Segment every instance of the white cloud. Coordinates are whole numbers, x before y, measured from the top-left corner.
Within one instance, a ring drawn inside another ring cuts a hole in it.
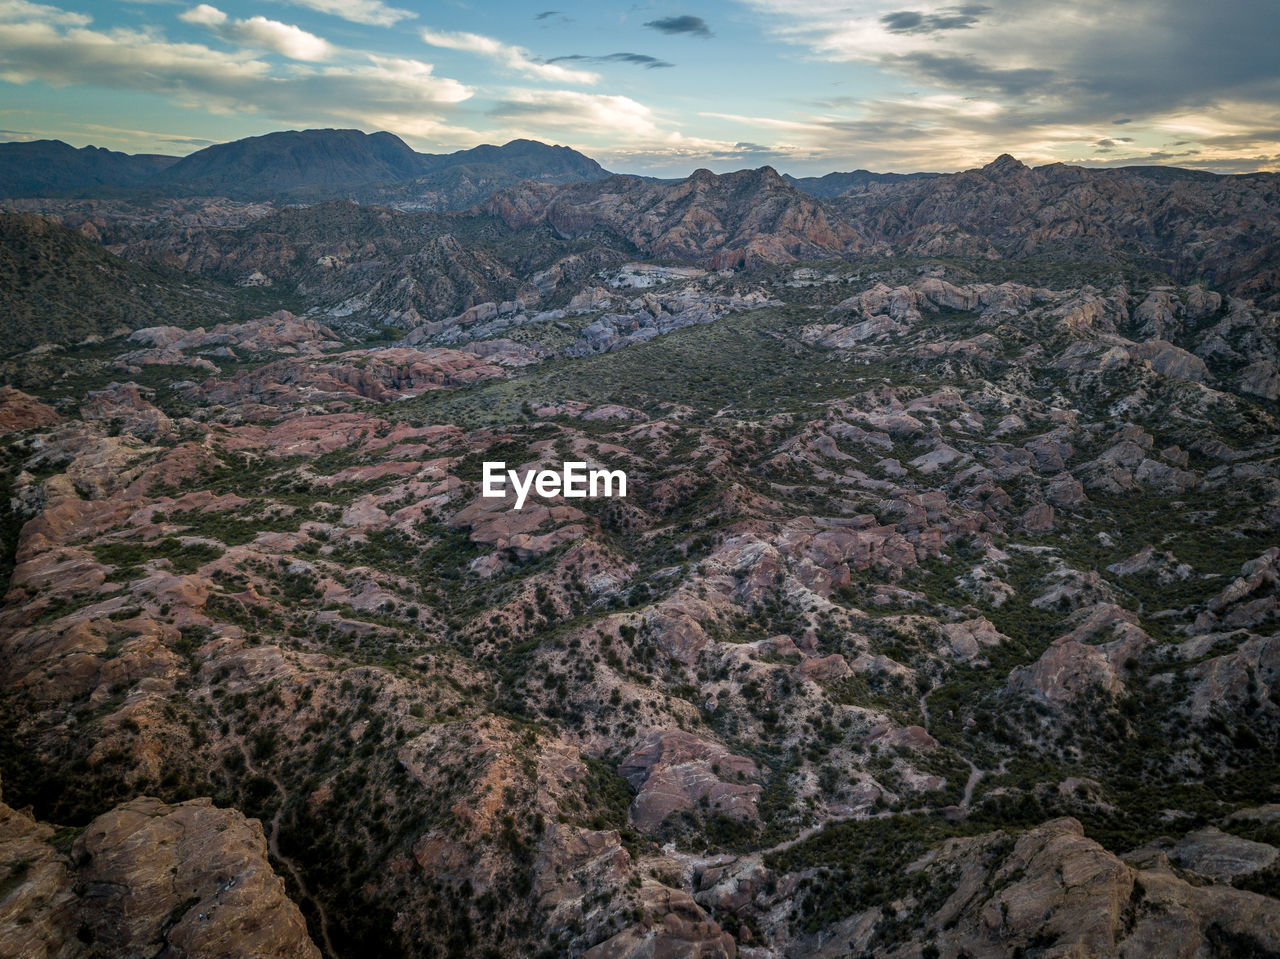
[[[222,27],[228,20],[228,14],[208,4],[201,4],[178,15],[179,19],[185,22],[210,28]]]
[[[200,88],[221,89],[267,77],[269,66],[244,52],[224,53],[199,44],[178,44],[159,41],[149,33],[120,29],[104,32],[75,27],[61,32],[47,22],[8,23],[0,35],[0,63],[11,82],[27,82],[38,79],[55,86],[89,83],[167,93],[178,93]]]
[[[818,105],[818,131],[808,135],[815,150],[847,149],[851,162],[877,169],[951,169],[983,162],[1004,151],[1031,162],[1078,161],[1111,162],[1117,148],[1104,146],[1119,120],[1137,141],[1125,147],[1135,161],[1202,165],[1210,155],[1222,170],[1253,157],[1273,158],[1280,150],[1274,106],[1280,99],[1280,77],[1271,40],[1280,28],[1280,8],[1271,0],[1231,0],[1215,5],[1196,0],[1076,0],[1064,5],[1030,0],[863,0],[855,6],[838,7],[825,0],[738,0],[765,16],[766,28],[785,41],[806,48],[814,59],[869,64],[899,82],[897,91]],[[1166,132],[1169,117],[1213,113],[1215,123]],[[1229,141],[1214,133],[1225,126],[1237,131]]]
[[[336,16],[351,22],[377,26],[392,26],[402,20],[417,17],[413,11],[389,6],[379,0],[284,0],[287,2],[319,12]]]
[[[21,20],[67,25],[84,26],[90,23],[92,18],[83,14],[66,11],[50,6],[28,2],[28,0],[0,0],[0,22],[7,22]]]
[[[327,60],[335,50],[327,41],[298,27],[258,16],[243,20],[231,20],[225,12],[207,4],[201,4],[179,15],[180,20],[203,27],[221,38],[247,46],[274,51],[292,59],[303,61]]]
[[[510,69],[538,79],[561,83],[597,83],[600,79],[599,74],[536,61],[531,58],[528,51],[520,47],[503,44],[495,39],[472,33],[433,31],[428,29],[422,31],[422,39],[431,46],[474,53],[498,61]]]
[[[436,76],[431,64],[407,58],[389,58],[345,52],[343,62],[315,68],[298,64],[276,66],[243,50],[219,51],[202,44],[169,42],[154,32],[121,29],[97,31],[79,26],[60,28],[49,21],[7,22],[0,31],[0,79],[15,83],[42,81],[54,86],[88,85],[156,93],[198,110],[226,114],[253,114],[275,118],[290,125],[346,125],[364,128],[428,130],[445,123],[452,108],[474,95],[469,87],[453,79]],[[204,12],[205,21],[217,19]]]
[[[490,110],[490,115],[503,120],[519,134],[542,139],[550,129],[570,131],[580,137],[586,132],[595,137],[603,133],[622,139],[652,138],[660,134],[653,111],[645,105],[625,96],[596,94],[565,90],[512,90]]]
[[[306,61],[324,60],[332,55],[333,49],[327,41],[296,26],[267,19],[261,16],[255,16],[247,20],[237,21],[235,29],[235,37],[245,44],[274,50],[289,58]]]

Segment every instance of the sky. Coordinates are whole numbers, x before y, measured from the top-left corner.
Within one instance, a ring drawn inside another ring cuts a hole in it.
[[[328,127],[389,130],[422,152],[441,153],[523,137],[575,147],[614,171],[680,177],[702,166],[718,172],[767,165],[796,176],[867,168],[879,172],[951,171],[979,166],[1006,152],[1033,166],[1058,161],[1095,166],[1158,163],[1230,173],[1280,169],[1280,0],[989,0],[957,3],[904,0],[740,0],[627,2],[423,0],[0,0],[0,141],[52,138],[135,153],[187,154],[213,143],[285,129]]]

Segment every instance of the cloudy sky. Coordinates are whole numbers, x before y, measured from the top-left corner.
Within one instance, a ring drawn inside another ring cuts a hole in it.
[[[715,2],[627,2],[423,0],[0,0],[0,140],[52,138],[134,152],[188,153],[210,143],[289,128],[338,127],[393,131],[419,150],[438,153],[522,136],[572,145],[617,171],[680,176],[701,165],[719,171],[769,164],[797,175],[863,168],[879,171],[956,170],[983,164],[1004,151],[1032,164],[1062,161],[1090,164],[1161,163],[1231,172],[1280,169],[1280,0],[1118,0],[935,2],[904,0],[719,0]]]

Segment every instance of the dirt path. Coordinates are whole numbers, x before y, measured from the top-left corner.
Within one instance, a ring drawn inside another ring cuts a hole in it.
[[[962,799],[960,803],[960,808],[967,810],[970,806],[973,790],[985,774],[985,771],[979,768],[971,761],[966,759],[971,771],[966,783]]]
[[[267,836],[269,854],[276,860],[284,865],[292,877],[299,891],[301,898],[310,903],[318,915],[323,954],[330,959],[338,958],[329,934],[329,920],[322,903],[310,891],[297,865],[292,859],[281,853],[278,843],[280,823],[286,804],[287,794],[282,784],[274,774],[265,774],[254,767],[244,743],[240,741],[238,745],[244,761],[246,771],[250,776],[265,775],[274,786],[279,796],[278,807],[269,824]]]

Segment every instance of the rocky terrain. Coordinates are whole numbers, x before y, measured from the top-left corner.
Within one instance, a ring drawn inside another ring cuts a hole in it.
[[[181,270],[224,298],[228,315],[128,323],[89,342],[13,343],[0,392],[6,594],[0,620],[0,944],[19,955],[747,957],[1280,956],[1280,325],[1264,263],[1277,208],[1271,180],[1025,169],[1004,159],[970,174],[872,183],[821,201],[766,170],[666,184],[621,177],[570,186],[518,185],[466,214],[407,213],[347,203],[287,209],[235,200],[51,200],[41,206],[67,235],[107,246],[125,267]],[[482,462],[523,469],[575,460],[628,472],[626,499],[483,498]],[[964,219],[962,188],[1003,213],[986,225]],[[1211,204],[1230,200],[1254,212],[1218,218]]]

